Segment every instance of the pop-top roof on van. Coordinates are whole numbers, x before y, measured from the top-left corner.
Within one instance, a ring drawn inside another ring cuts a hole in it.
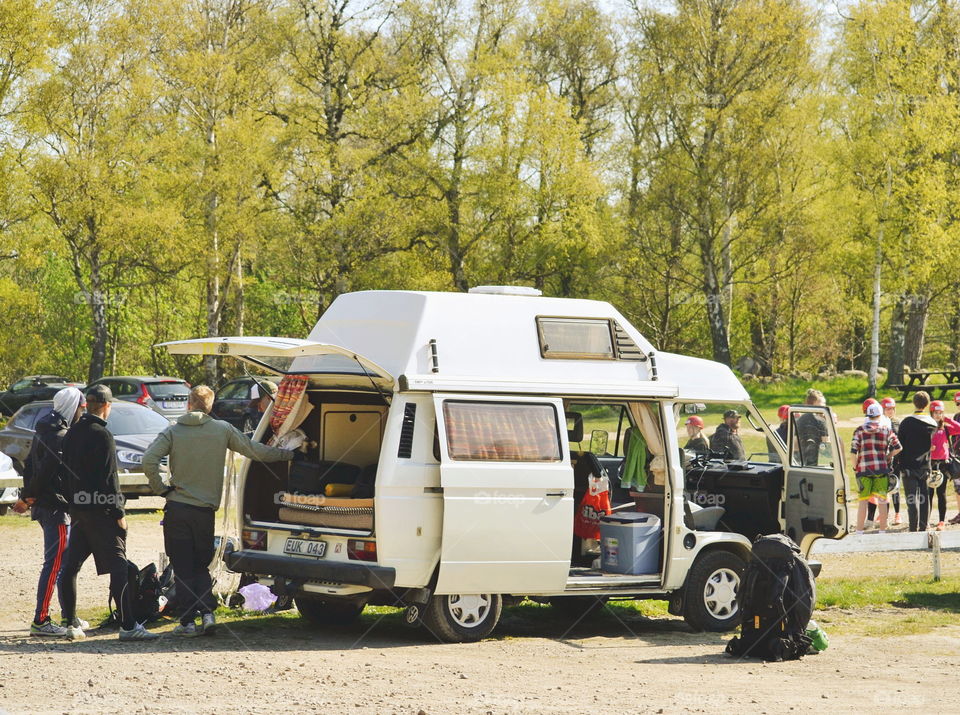
[[[453,389],[463,385],[499,382],[521,393],[524,385],[553,383],[572,388],[578,383],[616,392],[615,385],[633,385],[634,391],[664,396],[687,395],[699,400],[747,400],[747,394],[730,369],[716,362],[659,352],[610,304],[602,301],[517,295],[394,291],[369,291],[343,294],[332,303],[308,337],[317,343],[345,346],[391,374],[401,387],[417,385]],[[294,360],[291,371],[309,371],[319,358],[307,356]],[[550,357],[546,339],[568,341],[560,356]],[[584,341],[583,353],[567,351],[580,335]],[[608,326],[613,354],[603,339],[599,324]]]

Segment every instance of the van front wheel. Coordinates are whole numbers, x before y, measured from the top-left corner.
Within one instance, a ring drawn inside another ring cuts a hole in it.
[[[295,599],[295,603],[301,615],[309,621],[319,625],[348,625],[354,622],[364,610],[365,603],[346,599],[324,598],[307,595],[297,595]]]
[[[435,636],[444,642],[468,642],[480,640],[491,633],[499,621],[502,609],[502,597],[498,594],[454,594],[452,595],[433,596],[422,618],[422,624]]]
[[[726,550],[717,550],[701,555],[696,561],[688,574],[684,595],[684,619],[696,631],[723,632],[733,630],[740,623],[739,590],[746,564],[738,555]]]

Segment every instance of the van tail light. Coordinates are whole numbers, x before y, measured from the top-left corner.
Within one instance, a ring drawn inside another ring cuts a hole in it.
[[[372,541],[367,541],[356,539],[349,539],[347,543],[347,553],[349,559],[373,562],[377,562],[377,556],[376,543]]]
[[[140,388],[141,393],[136,399],[137,403],[143,406],[149,407],[154,403],[148,392],[145,384],[141,383]]]
[[[265,551],[267,548],[267,532],[263,530],[245,529],[242,532],[242,539],[243,547],[247,549]]]

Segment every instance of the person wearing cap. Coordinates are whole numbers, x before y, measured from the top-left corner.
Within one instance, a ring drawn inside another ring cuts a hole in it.
[[[899,460],[903,486],[907,505],[909,528],[911,532],[926,530],[929,506],[927,479],[930,471],[931,438],[937,426],[935,421],[925,412],[931,400],[927,391],[919,391],[913,395],[914,413],[902,419],[898,432],[898,437],[903,447]]]
[[[790,408],[790,406],[785,404],[780,406],[778,409],[777,415],[780,422],[775,431],[785,445],[787,444],[788,434],[788,423]]]
[[[881,424],[882,408],[877,402],[867,406],[867,422],[855,430],[851,445],[851,452],[854,456],[854,469],[859,489],[859,499],[856,530],[858,534],[863,534],[868,502],[871,498],[875,498],[879,505],[879,532],[885,533],[887,525],[887,506],[886,495],[888,490],[889,476],[893,457],[901,451],[902,447],[897,437],[890,428]]]
[[[214,392],[207,386],[199,385],[192,388],[188,399],[187,412],[155,438],[144,454],[143,469],[153,491],[166,498],[163,523],[164,546],[174,571],[178,594],[185,609],[173,634],[179,636],[213,635],[216,627],[214,612],[216,605],[209,568],[214,555],[215,513],[221,502],[227,451],[231,450],[256,461],[275,462],[302,458],[303,453],[255,442],[227,422],[215,419],[209,415],[214,399]],[[169,455],[169,481],[164,483],[159,470],[162,458]],[[202,623],[199,630],[196,625],[197,615]]]
[[[710,450],[719,453],[727,453],[730,459],[737,460],[746,460],[744,445],[739,434],[739,428],[741,416],[737,410],[729,409],[723,413],[723,422],[716,429],[710,439]]]
[[[702,418],[696,415],[690,415],[685,422],[685,426],[688,437],[688,442],[684,445],[684,449],[700,454],[707,454],[710,450],[709,444],[703,434],[705,424]]]
[[[944,402],[935,399],[930,405],[930,413],[937,426],[931,438],[931,467],[935,470],[939,470],[945,477],[936,489],[930,489],[929,494],[931,509],[936,493],[939,519],[936,525],[936,530],[943,530],[945,523],[947,497],[946,499],[947,478],[956,476],[950,458],[950,438],[960,434],[960,423],[944,415]]]
[[[127,526],[124,508],[125,500],[119,485],[114,439],[107,426],[113,400],[112,392],[106,385],[94,385],[86,391],[87,410],[67,432],[63,439],[62,460],[69,482],[71,527],[65,561],[60,575],[59,586],[64,617],[72,624],[76,623],[77,574],[89,556],[93,555],[98,575],[110,574],[110,593],[118,608],[120,623],[119,640],[124,641],[154,640],[160,636],[147,630],[134,619],[126,553]],[[85,635],[80,625],[69,625],[66,634],[69,639],[80,639]]]
[[[24,486],[14,510],[21,513],[30,507],[32,520],[37,521],[43,530],[44,556],[38,584],[35,613],[30,628],[30,636],[65,636],[67,623],[60,625],[54,623],[49,614],[49,607],[58,578],[67,541],[69,519],[61,459],[61,445],[68,428],[79,419],[85,407],[82,394],[75,386],[58,390],[53,399],[53,410],[37,422],[29,454],[24,465]]]
[[[259,423],[265,413],[275,398],[278,388],[277,384],[268,380],[258,380],[253,389],[254,393],[254,397],[248,406],[246,415],[245,424],[248,422],[252,424],[254,429]],[[254,430],[243,427],[245,432]]]
[[[867,409],[872,404],[880,405],[881,403],[872,397],[865,400],[862,405],[862,410],[865,417],[864,424],[865,424],[869,421],[869,417],[867,417]],[[893,425],[883,412],[880,413],[879,423],[883,426],[893,429]],[[880,409],[882,410],[882,404]]]
[[[889,425],[896,435],[899,430],[900,421],[896,416],[896,407],[897,403],[893,397],[885,397],[880,400],[880,404],[883,411],[883,418],[889,419]],[[902,524],[902,519],[900,511],[900,488],[899,487],[889,495],[890,501],[894,511],[893,525],[898,526]],[[874,522],[877,506],[875,502],[871,501],[868,506],[867,522]],[[892,466],[893,473],[900,475],[899,457],[894,459]]]

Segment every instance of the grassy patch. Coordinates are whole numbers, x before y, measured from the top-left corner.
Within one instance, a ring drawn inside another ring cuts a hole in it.
[[[862,378],[841,376],[830,380],[787,380],[778,383],[762,384],[755,382],[745,383],[745,387],[750,395],[753,402],[761,409],[772,409],[774,413],[781,404],[802,404],[807,389],[816,388],[823,392],[828,404],[834,407],[835,411],[844,406],[856,406],[857,412],[867,392],[868,382]]]

